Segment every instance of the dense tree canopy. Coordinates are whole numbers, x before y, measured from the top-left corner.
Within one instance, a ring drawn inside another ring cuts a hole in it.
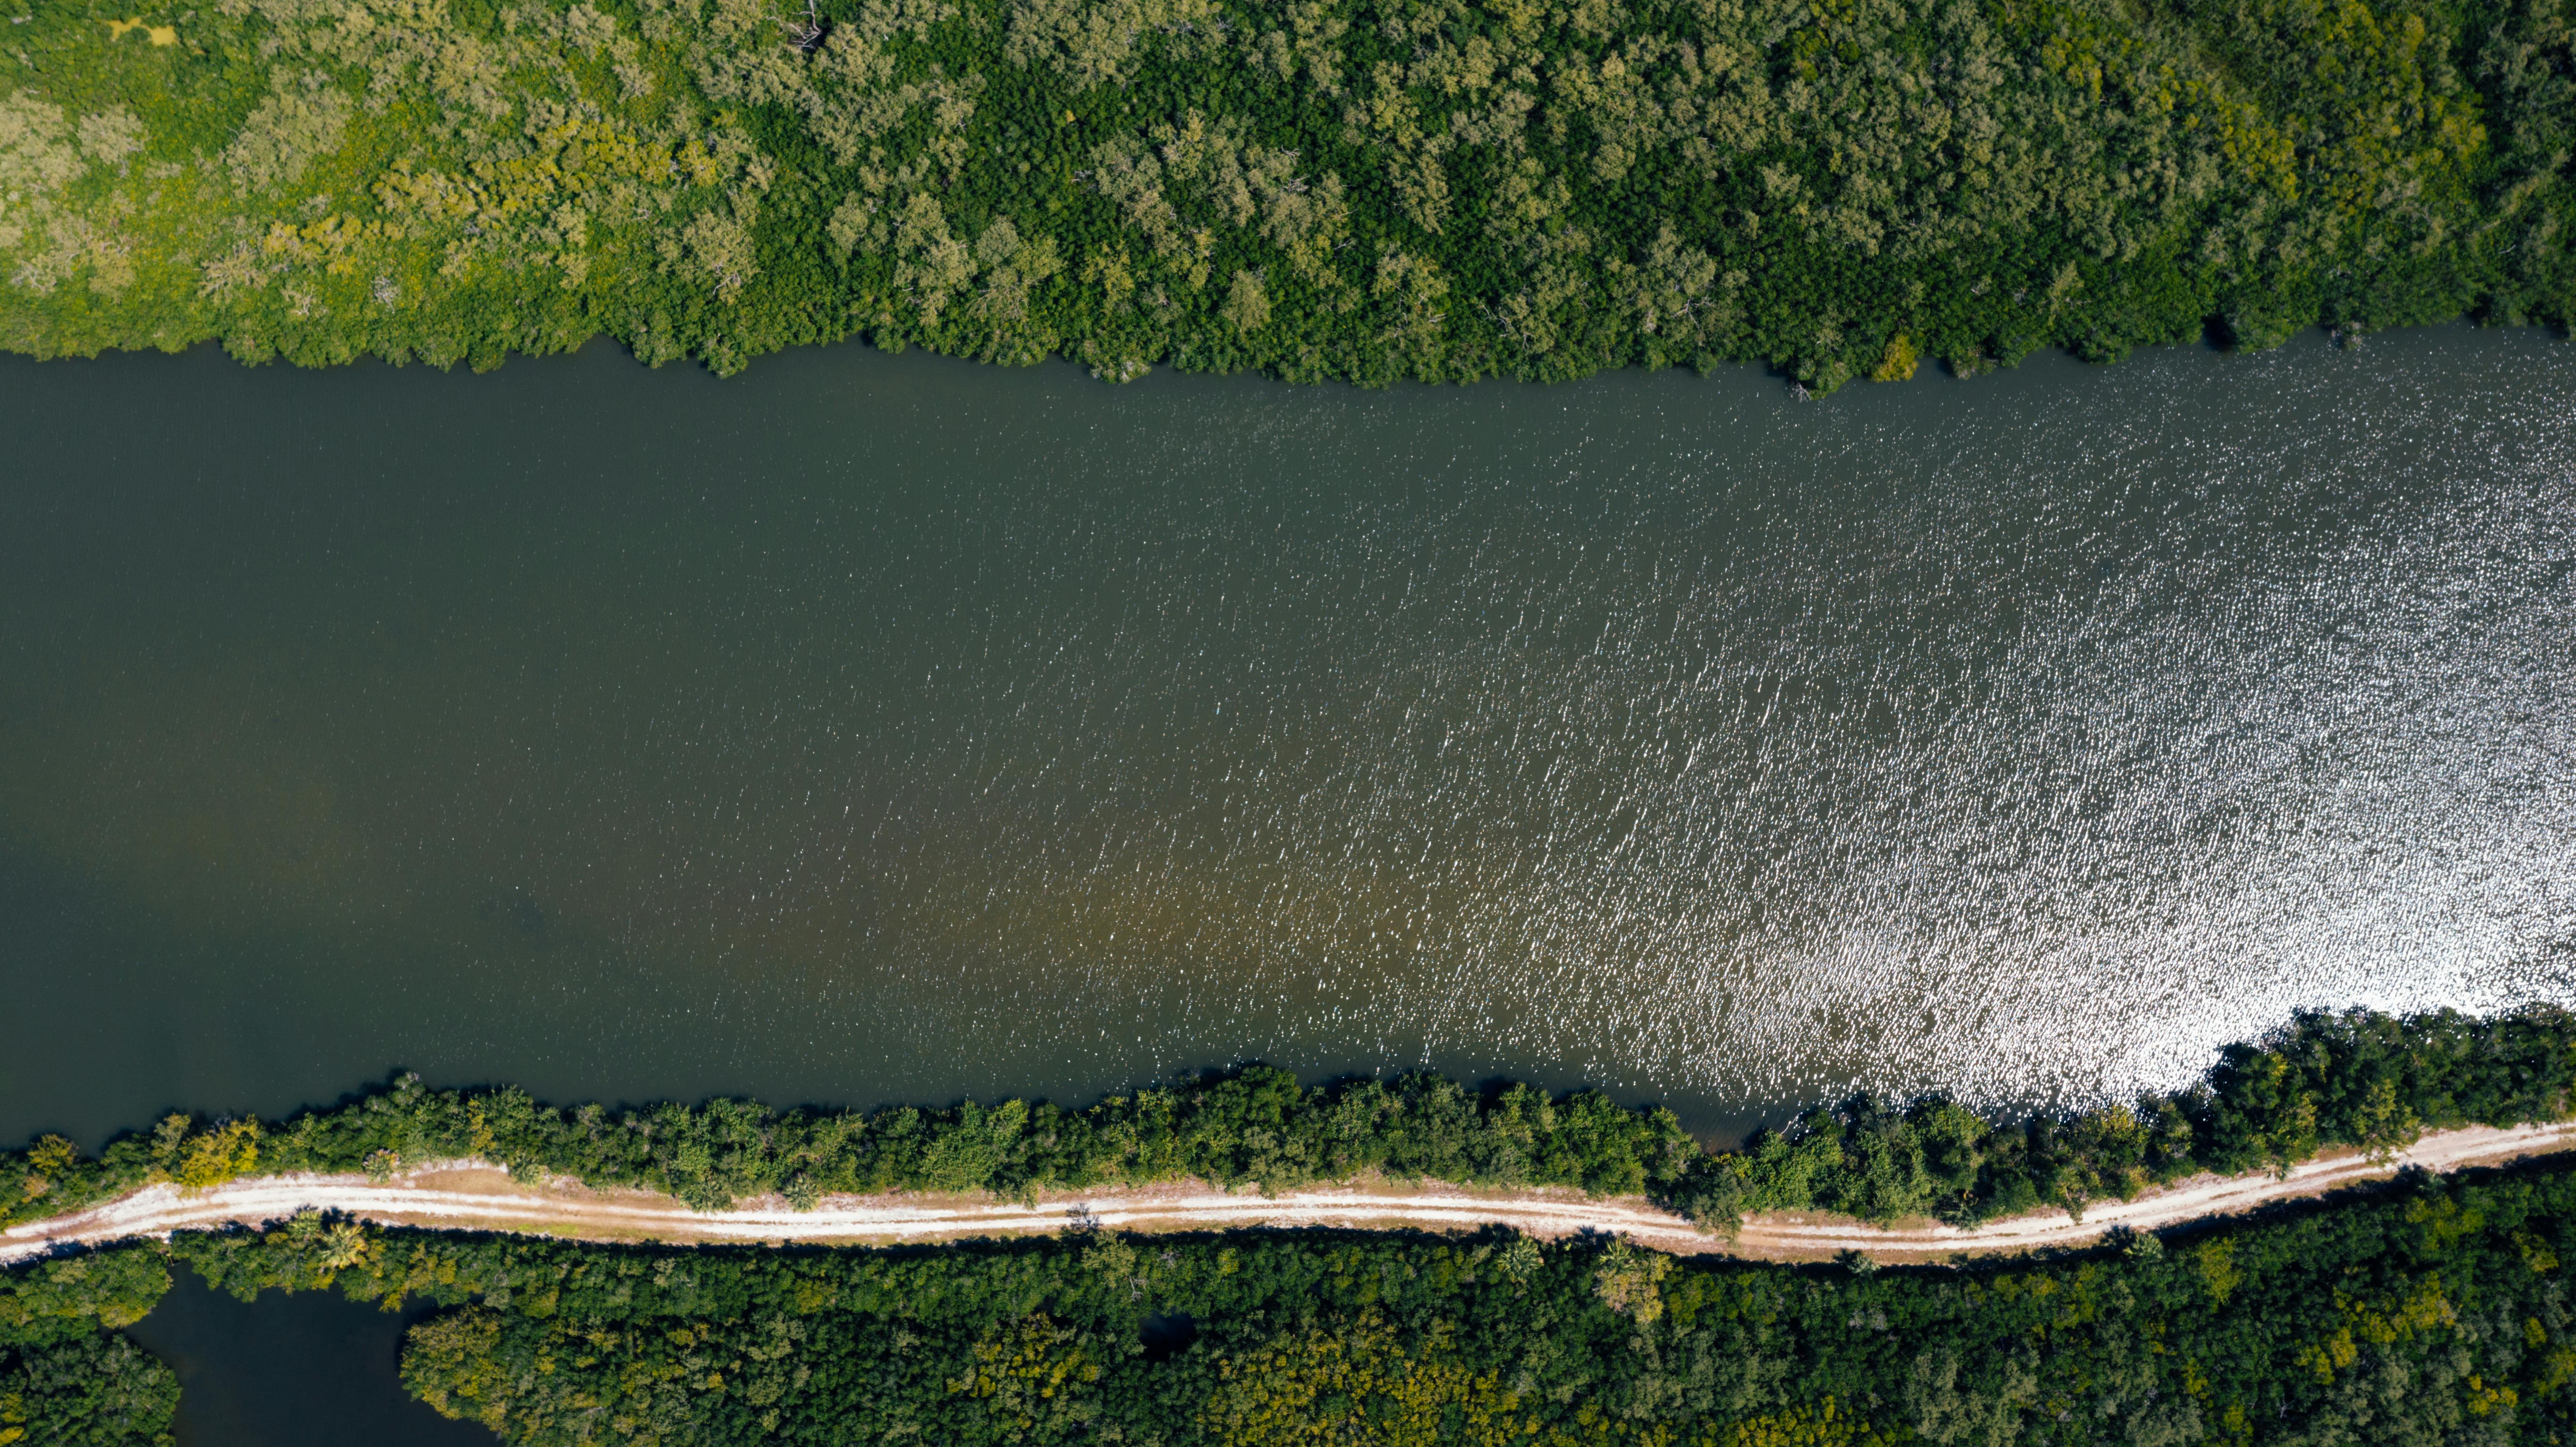
[[[1472,1089],[1430,1073],[1309,1085],[1272,1066],[1213,1074],[1069,1110],[1039,1100],[875,1111],[784,1110],[728,1099],[621,1110],[543,1106],[520,1090],[440,1091],[402,1075],[386,1090],[277,1123],[170,1115],[151,1131],[109,1142],[94,1159],[58,1135],[0,1155],[0,1222],[39,1219],[162,1180],[195,1187],[263,1171],[363,1171],[380,1178],[429,1161],[480,1156],[530,1179],[552,1174],[663,1191],[704,1210],[768,1194],[805,1209],[827,1194],[923,1191],[1010,1196],[1189,1180],[1273,1190],[1369,1175],[1508,1187],[1563,1186],[1598,1195],[1643,1194],[1712,1226],[1729,1227],[1746,1211],[1824,1208],[1879,1222],[1933,1213],[1962,1224],[2045,1205],[2075,1208],[2204,1169],[2229,1173],[2285,1166],[2332,1145],[2391,1152],[2431,1128],[2556,1120],[2576,1111],[2576,1015],[2541,1007],[2481,1020],[2447,1012],[2402,1019],[2366,1012],[2300,1015],[2268,1041],[2230,1046],[2201,1084],[2076,1116],[1983,1117],[1936,1096],[1897,1106],[1861,1099],[1810,1111],[1728,1153],[1707,1150],[1664,1108],[1622,1106],[1596,1091],[1559,1096],[1514,1083]]]
[[[158,1251],[127,1248],[37,1263],[0,1275],[0,1444],[26,1443],[33,1447],[145,1447],[164,1443],[180,1390],[176,1373],[114,1331],[143,1319],[170,1286],[170,1275]]]
[[[401,1377],[429,1405],[522,1444],[938,1443],[943,1447],[1086,1442],[1162,1447],[1453,1443],[1489,1447],[1862,1447],[1866,1444],[2538,1444],[2564,1442],[2576,1419],[2576,1316],[2563,1263],[2576,1257],[2576,1168],[2560,1163],[2474,1178],[2410,1177],[2375,1195],[2052,1259],[1868,1270],[1678,1260],[1605,1238],[1274,1232],[1182,1237],[1078,1237],[902,1250],[648,1249],[368,1228],[307,1213],[265,1233],[195,1234],[48,1263],[0,1280],[98,1300],[0,1362],[0,1440],[145,1445],[169,1420],[168,1371],[107,1331],[166,1286],[169,1257],[233,1294],[335,1289],[358,1301],[441,1305],[409,1333]]]
[[[2576,1165],[2552,1164],[2471,1185],[2407,1178],[2394,1193],[2247,1230],[2119,1239],[2086,1257],[1976,1269],[1863,1272],[1684,1263],[1616,1241],[1314,1233],[1074,1239],[900,1251],[658,1251],[383,1230],[307,1212],[265,1233],[225,1232],[60,1257],[0,1275],[0,1441],[146,1445],[166,1429],[178,1390],[170,1370],[117,1336],[167,1290],[170,1254],[226,1290],[336,1288],[392,1307],[419,1295],[454,1308],[414,1332],[404,1380],[439,1410],[488,1423],[512,1442],[1594,1443],[1849,1447],[1870,1443],[2558,1442],[2569,1429],[2576,1328],[2558,1261],[2576,1246]],[[1990,1121],[1940,1099],[1817,1109],[1731,1153],[1702,1150],[1666,1112],[1506,1085],[1475,1093],[1433,1075],[1310,1086],[1260,1067],[1062,1111],[1042,1103],[783,1114],[743,1102],[554,1110],[517,1091],[430,1091],[410,1077],[353,1103],[275,1123],[174,1116],[89,1158],[58,1136],[0,1158],[0,1196],[22,1220],[158,1180],[195,1187],[262,1170],[369,1170],[477,1153],[516,1170],[655,1187],[705,1207],[756,1194],[901,1189],[1014,1193],[1196,1177],[1276,1188],[1360,1172],[1647,1194],[1720,1227],[1745,1210],[1822,1207],[1880,1221],[1934,1212],[1955,1220],[2126,1194],[2190,1170],[2276,1168],[2334,1144],[2386,1153],[2435,1127],[2568,1116],[2576,1018],[2541,1008],[2493,1018],[2307,1014],[2262,1043],[2232,1046],[2191,1090],[2074,1117]]]
[[[1026,1249],[681,1259],[543,1247],[460,1252],[440,1299],[477,1301],[416,1328],[403,1361],[406,1385],[446,1413],[485,1421],[510,1442],[842,1442],[1226,1444],[1706,1444],[1710,1447],[1859,1447],[1863,1444],[2546,1443],[2576,1427],[2576,1353],[2561,1257],[2576,1252],[2576,1178],[2561,1170],[2470,1187],[2420,1180],[2402,1195],[2276,1224],[2038,1264],[1867,1272],[1680,1262],[1618,1241],[1314,1236],[1163,1243],[1105,1236]]]
[[[2461,315],[2568,320],[2576,110],[2570,0],[831,0],[229,0],[129,15],[93,0],[24,0],[0,41],[0,345],[47,355],[220,339],[239,356],[326,363],[368,354],[483,365],[609,333],[656,362],[693,354],[726,371],[769,349],[854,335],[1012,363],[1063,353],[1118,379],[1156,363],[1363,381],[1576,376],[1607,367],[1763,359],[1820,389],[1938,358],[1967,373],[2056,344],[2096,357],[2218,330],[2257,348],[2317,321],[2360,330]]]

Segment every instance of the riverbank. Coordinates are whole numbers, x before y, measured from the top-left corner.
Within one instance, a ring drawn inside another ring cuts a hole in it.
[[[46,356],[219,341],[240,358],[331,365],[366,355],[480,367],[610,334],[652,363],[693,356],[727,373],[768,352],[855,335],[1011,365],[1062,355],[1120,382],[1159,366],[1359,382],[1566,379],[1617,367],[1766,361],[1809,391],[1910,377],[1928,360],[1967,377],[2059,345],[2098,361],[2212,332],[2257,350],[2315,323],[2349,336],[2458,315],[2564,321],[2570,301],[2558,74],[2568,41],[2525,6],[2388,6],[2369,24],[2318,25],[2288,1],[2153,15],[2086,0],[2045,21],[2013,4],[1823,14],[1796,5],[1560,7],[1471,20],[1429,8],[1320,3],[1292,22],[1236,0],[1193,0],[1161,23],[1102,27],[1077,6],[982,0],[925,11],[659,0],[631,12],[557,1],[509,10],[195,11],[137,37],[76,7],[33,7],[1,97],[1,347]]]
[[[1810,1259],[1852,1249],[1899,1259],[1998,1254],[2090,1244],[2114,1229],[2157,1230],[2386,1178],[2407,1166],[2446,1171],[2576,1148],[2576,1121],[2503,1129],[2480,1127],[2434,1132],[2382,1161],[2351,1153],[2317,1157],[2277,1174],[2193,1177],[2129,1201],[2096,1203],[2079,1220],[2062,1211],[2037,1212],[1965,1230],[1923,1221],[1880,1227],[1816,1212],[1749,1215],[1733,1238],[1694,1225],[1635,1196],[1590,1199],[1570,1190],[1475,1191],[1436,1183],[1364,1183],[1263,1195],[1184,1183],[1166,1187],[1042,1195],[1031,1203],[921,1194],[827,1197],[807,1211],[770,1196],[730,1210],[697,1211],[666,1195],[640,1190],[595,1190],[560,1177],[525,1185],[491,1162],[468,1158],[430,1163],[382,1183],[351,1175],[298,1174],[246,1178],[197,1191],[160,1183],[74,1214],[0,1230],[0,1265],[30,1260],[55,1250],[229,1226],[259,1227],[313,1208],[383,1224],[591,1241],[681,1244],[895,1244],[1109,1229],[1144,1232],[1313,1227],[1466,1230],[1497,1224],[1549,1239],[1589,1232],[1616,1234],[1676,1255],[1720,1253],[1758,1259]]]

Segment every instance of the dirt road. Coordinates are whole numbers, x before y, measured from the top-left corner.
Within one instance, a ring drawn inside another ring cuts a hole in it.
[[[2576,1146],[2576,1122],[2503,1130],[2480,1128],[2431,1134],[2385,1166],[2350,1155],[2310,1161],[2285,1177],[2194,1178],[2130,1202],[2098,1203],[2079,1222],[2055,1210],[1992,1223],[1971,1232],[1929,1223],[1882,1229],[1840,1218],[1776,1215],[1749,1217],[1734,1241],[1696,1228],[1636,1197],[1592,1200],[1569,1191],[1483,1192],[1430,1184],[1305,1190],[1268,1197],[1191,1186],[1057,1195],[1031,1205],[978,1198],[831,1197],[809,1212],[770,1198],[725,1211],[699,1212],[648,1191],[593,1190],[568,1182],[523,1186],[486,1161],[434,1163],[380,1185],[359,1176],[268,1176],[191,1191],[164,1184],[71,1215],[0,1230],[0,1264],[33,1258],[66,1243],[96,1244],[187,1229],[275,1221],[310,1206],[382,1223],[602,1241],[878,1243],[1054,1232],[1088,1226],[1135,1230],[1200,1230],[1262,1226],[1464,1229],[1499,1223],[1550,1238],[1587,1230],[1623,1234],[1662,1250],[1777,1258],[1815,1257],[1854,1248],[1897,1259],[2081,1244],[2116,1225],[2152,1229],[2344,1186],[2415,1163],[2438,1171]]]

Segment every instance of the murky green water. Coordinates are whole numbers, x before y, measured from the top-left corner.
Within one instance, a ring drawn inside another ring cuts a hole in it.
[[[2238,359],[2195,350],[1857,390],[1805,406],[1753,373],[1367,393],[1169,376],[1114,390],[1061,366],[1017,373],[846,348],[778,358],[731,382],[594,353],[474,375],[246,370],[210,354],[0,367],[0,1137],[62,1127],[91,1142],[171,1104],[278,1111],[413,1065],[438,1081],[515,1080],[558,1100],[739,1093],[860,1103],[1032,1091],[1077,1099],[1174,1069],[1259,1056],[1320,1073],[1425,1062],[1669,1098],[1711,1129],[1842,1083],[2059,1099],[2171,1080],[2299,1004],[2474,1005],[2576,994],[2576,349],[2534,334],[2450,329]]]

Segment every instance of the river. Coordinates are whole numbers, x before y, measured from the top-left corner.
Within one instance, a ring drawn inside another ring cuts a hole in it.
[[[1829,1091],[1946,1089],[1985,1103],[2079,1103],[2187,1078],[2212,1049],[2310,1004],[2480,1008],[2576,996],[2576,350],[2537,333],[2452,327],[2241,358],[2182,348],[2099,370],[2054,356],[1972,383],[1931,376],[1802,405],[1753,371],[1368,393],[1172,375],[1111,389],[1061,365],[1014,372],[846,347],[770,358],[739,379],[640,368],[608,347],[474,374],[242,369],[212,352],[0,367],[0,1139],[59,1128],[92,1145],[171,1106],[278,1113],[414,1067],[440,1083],[515,1081],[555,1100],[750,1095],[859,1104],[1034,1092],[1079,1101],[1178,1070],[1262,1057],[1317,1075],[1426,1065],[1660,1098],[1719,1136]],[[182,1370],[185,1447],[489,1441],[402,1398],[392,1372],[402,1320],[326,1298],[234,1305],[188,1279],[135,1334]]]
[[[1714,1134],[1827,1091],[1947,1089],[1981,1102],[2077,1102],[2175,1081],[2299,1005],[2483,1008],[2576,994],[2576,350],[2537,332],[2449,327],[2243,358],[2178,348],[2097,369],[2054,355],[1969,383],[1934,375],[1803,404],[1754,370],[1369,392],[1164,374],[1118,389],[1060,365],[1013,371],[845,346],[774,357],[737,379],[639,367],[609,346],[496,371],[243,369],[215,353],[0,365],[0,1081],[0,1138],[58,1128],[91,1145],[172,1105],[279,1113],[415,1067],[437,1083],[516,1081],[553,1100],[747,1095],[862,1104],[1034,1092],[1079,1101],[1181,1069],[1262,1057],[1317,1075],[1424,1065],[1665,1099]]]

